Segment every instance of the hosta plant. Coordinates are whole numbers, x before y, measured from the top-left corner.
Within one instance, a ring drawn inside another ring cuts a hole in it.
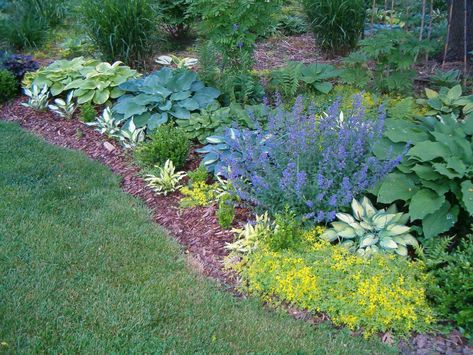
[[[429,78],[430,83],[435,87],[442,88],[440,87],[452,88],[457,85],[461,83],[461,74],[460,70],[454,69],[447,71],[443,71],[439,69],[436,69],[433,75],[432,74]]]
[[[157,194],[161,194],[166,195],[177,190],[183,186],[180,184],[181,180],[187,175],[183,172],[176,172],[175,167],[171,160],[167,160],[163,166],[157,166],[157,175],[151,174],[147,174],[144,179],[148,184]]]
[[[103,111],[102,115],[96,118],[96,121],[92,122],[86,122],[85,124],[91,127],[95,127],[95,130],[111,138],[117,138],[119,133],[121,124],[122,124],[121,120],[115,118],[110,108],[107,108]]]
[[[221,161],[230,154],[231,154],[229,142],[230,140],[234,140],[239,135],[239,131],[230,127],[225,135],[218,135],[210,136],[206,138],[206,145],[201,148],[196,150],[196,152],[203,155],[202,165],[207,168],[208,171],[212,172],[217,175],[221,174],[225,169],[225,165]]]
[[[173,70],[169,68],[164,68],[143,78],[131,80],[119,86],[120,89],[126,92],[113,107],[113,111],[125,120],[131,119],[133,117],[137,126],[142,127],[146,126],[149,130],[153,130],[163,124],[173,119],[189,119],[192,112],[198,111],[203,109],[210,105],[220,94],[218,90],[206,86],[203,82],[199,80],[196,73],[188,70]]]
[[[87,67],[96,65],[99,63],[94,60],[87,60],[82,57],[78,57],[71,60],[59,60],[54,62],[48,66],[40,69],[33,73],[27,73],[23,81],[23,87],[29,87],[35,85],[42,87],[47,86],[53,97],[57,96],[64,92],[67,85],[73,81],[82,77],[81,71]]]
[[[79,105],[87,102],[92,102],[95,104],[104,104],[110,99],[116,99],[125,93],[119,86],[129,80],[138,77],[137,71],[121,64],[123,63],[118,61],[112,64],[105,62],[100,63],[95,66],[90,66],[86,67],[81,70],[81,77],[71,82],[65,86],[64,90],[68,90],[75,89],[74,94],[77,99]]]
[[[60,98],[54,100],[54,104],[52,104],[48,105],[49,109],[57,114],[61,117],[68,119],[72,119],[77,107],[73,100],[74,91],[70,91],[67,96],[65,101],[64,100]]]
[[[454,226],[461,229],[467,228],[473,220],[473,116],[460,120],[454,114],[435,117],[427,117],[417,122],[410,122],[398,120],[387,120],[386,124],[385,139],[380,142],[381,146],[391,146],[395,151],[402,148],[408,142],[412,145],[402,162],[397,169],[386,177],[374,192],[378,194],[378,202],[389,203],[400,201],[408,207],[411,221],[421,221],[423,234],[427,238],[434,237],[448,231]],[[383,156],[378,152],[378,156]]]
[[[41,88],[37,85],[33,85],[30,89],[24,88],[24,94],[29,97],[28,102],[22,104],[23,106],[31,108],[37,111],[42,111],[46,110],[48,106],[48,102],[50,94],[46,85]]]
[[[462,89],[461,85],[457,85],[449,89],[445,87],[440,88],[439,92],[426,88],[425,91],[427,99],[421,99],[417,100],[418,103],[427,107],[428,111],[426,113],[427,115],[446,114],[454,113],[462,118],[469,116],[473,117],[473,95],[466,96],[462,96]]]
[[[186,68],[190,69],[198,64],[198,59],[185,57],[186,58],[181,58],[174,55],[164,55],[157,58],[156,63],[165,66],[179,68],[177,69]]]
[[[127,128],[123,127],[117,132],[117,136],[120,142],[124,148],[128,149],[132,149],[136,147],[140,143],[144,141],[145,137],[144,127],[140,128],[137,128],[133,120],[130,120],[127,125]]]
[[[402,256],[407,256],[407,245],[418,246],[417,240],[409,233],[411,227],[405,226],[409,216],[402,213],[398,213],[394,204],[387,210],[377,210],[365,196],[360,202],[353,198],[352,204],[353,216],[346,213],[336,213],[338,221],[332,222],[332,228],[325,231],[321,236],[322,239],[331,242],[338,241],[345,247],[351,251],[368,257],[375,253],[381,252],[396,253]]]

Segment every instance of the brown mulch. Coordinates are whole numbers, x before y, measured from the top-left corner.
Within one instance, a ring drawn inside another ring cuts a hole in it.
[[[185,249],[189,266],[204,275],[218,280],[223,286],[237,295],[242,296],[234,289],[238,282],[236,275],[223,269],[222,260],[227,254],[224,245],[233,240],[232,232],[221,230],[215,217],[216,206],[183,209],[179,208],[180,193],[175,193],[166,197],[156,195],[143,181],[139,176],[140,170],[116,142],[105,137],[77,120],[66,121],[57,117],[51,112],[34,112],[20,105],[26,98],[20,98],[0,107],[0,119],[17,122],[24,128],[37,134],[50,143],[63,147],[82,151],[92,159],[99,161],[110,168],[112,172],[122,177],[121,187],[126,192],[143,200],[152,211],[154,220],[169,231]],[[473,349],[466,344],[465,340],[457,330],[447,335],[419,334],[399,343],[399,353],[404,354],[426,355],[431,354],[443,354],[468,355],[473,354]],[[309,312],[293,308],[287,305],[286,310],[295,318],[317,325],[330,319],[321,313],[315,316]],[[249,218],[248,210],[237,209],[236,224],[241,224]],[[195,152],[191,152],[191,158],[187,165],[188,168],[197,166]],[[381,338],[389,344],[393,337],[388,333]]]
[[[216,206],[180,209],[179,205],[180,193],[165,196],[156,195],[143,181],[139,176],[140,169],[133,164],[132,160],[115,141],[110,140],[77,120],[71,120],[67,121],[59,118],[50,112],[34,112],[27,108],[20,105],[26,99],[20,98],[0,107],[0,118],[4,120],[19,122],[22,127],[37,134],[50,143],[63,147],[82,151],[91,158],[99,161],[110,168],[112,172],[122,177],[121,187],[126,192],[143,200],[153,212],[153,219],[159,224],[167,229],[179,242],[192,259],[190,264],[205,275],[219,280],[225,285],[234,286],[234,275],[222,269],[222,259],[227,253],[224,248],[225,243],[233,241],[233,234],[220,228],[215,216]]]

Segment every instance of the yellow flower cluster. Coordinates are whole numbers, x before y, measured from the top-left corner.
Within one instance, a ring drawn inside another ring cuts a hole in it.
[[[185,197],[180,200],[181,207],[207,206],[211,205],[212,203],[216,201],[217,197],[216,189],[218,188],[218,184],[216,183],[210,185],[205,183],[204,181],[194,182],[191,187],[187,186],[180,189],[180,191]]]
[[[365,337],[377,332],[391,331],[398,334],[405,334],[415,330],[420,331],[428,329],[433,320],[432,312],[426,300],[425,290],[428,280],[421,264],[402,259],[380,254],[368,259],[350,253],[342,247],[329,245],[329,243],[313,241],[313,236],[319,234],[321,230],[305,232],[304,238],[313,246],[305,252],[291,250],[273,251],[268,248],[262,248],[248,257],[245,266],[239,270],[250,292],[258,294],[267,301],[277,299],[310,311],[327,313],[335,324],[348,326],[352,330],[364,329]]]

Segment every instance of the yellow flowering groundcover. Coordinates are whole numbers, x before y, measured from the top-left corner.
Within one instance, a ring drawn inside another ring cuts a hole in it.
[[[275,251],[266,246],[261,247],[256,251],[248,256],[236,267],[241,274],[245,286],[249,292],[261,295],[266,302],[287,302],[297,307],[315,312],[323,312],[329,315],[336,325],[344,325],[353,330],[363,330],[365,337],[377,332],[391,331],[396,334],[401,335],[414,331],[425,331],[433,321],[433,313],[426,300],[425,289],[429,281],[421,262],[412,262],[403,258],[380,254],[368,259],[349,253],[345,248],[332,245],[314,238],[315,233],[305,233],[306,244],[304,248]]]

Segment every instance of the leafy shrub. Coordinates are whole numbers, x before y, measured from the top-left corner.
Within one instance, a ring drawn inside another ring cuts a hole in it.
[[[464,332],[468,336],[473,334],[473,309],[471,306],[473,303],[473,285],[471,281],[471,275],[473,275],[473,237],[470,235],[464,238],[456,249],[449,253],[447,250],[450,243],[450,238],[445,238],[442,242],[434,241],[424,244],[424,261],[426,264],[427,270],[434,280],[428,289],[427,295],[434,303],[436,313],[445,320],[453,319]]]
[[[172,39],[177,40],[184,39],[189,37],[191,28],[194,18],[190,13],[189,8],[189,1],[185,0],[158,0],[159,8],[161,16],[162,24],[163,29],[170,35]]]
[[[222,229],[229,229],[231,226],[235,217],[235,208],[234,203],[232,198],[230,194],[225,194],[219,199],[218,204],[218,209],[216,213],[218,222]]]
[[[3,103],[11,99],[17,95],[19,88],[19,84],[14,75],[10,72],[6,70],[0,70],[0,103]]]
[[[387,30],[377,32],[376,34],[361,41],[359,50],[351,54],[344,62],[348,67],[341,76],[346,83],[363,87],[368,83],[371,77],[373,77],[376,89],[382,92],[393,92],[403,94],[412,91],[413,81],[415,77],[416,73],[412,67],[415,61],[417,55],[430,50],[429,44],[418,40],[412,33],[401,30]],[[366,66],[366,62],[372,60],[375,64],[373,72]]]
[[[462,119],[468,116],[473,116],[473,95],[467,96],[462,96],[462,89],[460,85],[457,85],[449,89],[445,87],[440,88],[439,92],[426,88],[425,91],[427,99],[418,99],[416,102],[427,107],[426,115],[448,114],[453,113]]]
[[[171,160],[166,160],[164,166],[157,166],[157,174],[147,174],[144,179],[153,190],[158,194],[162,194],[166,196],[168,193],[176,191],[181,188],[180,181],[187,175],[183,172],[175,172],[175,167]]]
[[[310,25],[319,45],[324,49],[334,54],[339,53],[343,54],[356,46],[358,40],[363,32],[366,13],[364,0],[304,0],[303,2],[306,14]]]
[[[408,252],[407,245],[418,246],[416,239],[409,233],[412,228],[405,226],[410,216],[398,212],[394,204],[387,210],[376,210],[369,200],[365,196],[360,203],[354,198],[352,202],[353,216],[345,213],[337,213],[337,217],[339,221],[332,222],[332,228],[325,231],[320,237],[327,241],[332,242],[336,240],[342,241],[340,245],[346,248],[352,252],[357,252],[359,255],[369,257],[373,254],[380,252],[395,253],[402,256],[407,256]]]
[[[389,156],[383,162],[373,156],[372,145],[383,136],[383,116],[373,120],[367,119],[359,97],[355,97],[355,102],[351,111],[345,115],[340,111],[338,102],[331,107],[326,114],[316,118],[309,109],[305,111],[300,97],[290,112],[280,108],[269,116],[267,128],[255,130],[241,129],[237,135],[234,130],[228,130],[224,142],[229,148],[230,153],[222,156],[222,165],[229,168],[225,173],[243,200],[247,200],[273,213],[284,211],[287,207],[296,213],[299,218],[315,221],[332,221],[335,217],[336,211],[349,205],[352,199],[358,196],[375,184],[395,167],[402,158],[402,154],[394,158]]]
[[[240,271],[246,289],[251,293],[258,294],[266,301],[274,303],[282,301],[309,311],[327,313],[336,325],[345,325],[353,330],[363,330],[365,336],[380,332],[391,332],[395,334],[404,335],[412,331],[426,331],[433,320],[432,311],[426,299],[427,278],[421,263],[414,263],[402,258],[377,254],[368,259],[352,254],[342,246],[332,246],[325,242],[317,241],[300,250],[290,249],[274,251],[262,241],[252,253],[235,267]]]
[[[165,164],[166,160],[170,160],[175,164],[176,168],[181,168],[186,162],[189,153],[190,143],[182,129],[172,127],[171,125],[164,125],[157,128],[152,134],[148,135],[148,140],[136,148],[135,155],[136,159],[142,164],[150,167],[156,165],[160,165]]]
[[[207,182],[194,182],[191,186],[187,186],[183,187],[180,191],[184,196],[180,202],[180,206],[186,208],[190,207],[203,206],[208,206],[216,202],[218,198],[217,193],[218,183],[210,184],[205,183]]]
[[[376,190],[378,197],[378,202],[385,203],[400,201],[409,207],[410,221],[421,221],[423,235],[427,238],[431,238],[448,231],[454,226],[469,226],[473,220],[473,146],[472,142],[473,130],[473,116],[466,120],[459,120],[453,115],[445,115],[440,118],[427,117],[417,122],[410,122],[402,120],[387,120],[385,133],[386,139],[380,142],[380,146],[391,146],[396,151],[401,151],[408,141],[412,144],[400,166],[385,178]],[[384,153],[378,153],[378,157],[382,157]],[[457,220],[462,222],[457,225]]]
[[[172,70],[168,68],[164,68],[160,70],[140,79],[131,80],[119,86],[119,88],[128,94],[121,97],[113,107],[113,111],[120,115],[125,120],[129,119],[133,117],[139,127],[147,126],[148,130],[153,130],[161,125],[169,122],[171,118],[178,119],[189,119],[192,112],[204,109],[214,102],[219,95],[219,91],[213,88],[205,86],[198,78],[196,73],[188,70]]]
[[[200,28],[201,35],[210,41],[222,58],[221,69],[237,70],[248,69],[252,61],[254,46],[257,37],[264,33],[269,26],[276,20],[274,16],[279,10],[283,1],[277,0],[260,1],[246,0],[234,0],[230,1],[208,0],[196,0],[191,2],[191,12],[197,17],[201,17]]]
[[[131,0],[127,1],[117,0],[83,0],[80,11],[84,25],[88,33],[107,61],[122,61],[131,66],[141,66],[145,65],[153,53],[155,46],[155,36],[157,28],[157,20],[155,11],[150,0]]]
[[[39,63],[33,60],[31,56],[27,55],[15,54],[6,57],[0,64],[0,66],[9,71],[14,75],[20,83],[23,79],[24,75],[28,72],[33,72],[39,69]]]
[[[85,123],[92,122],[94,121],[97,115],[97,111],[92,103],[89,102],[84,104],[79,107],[80,113],[80,120]]]

